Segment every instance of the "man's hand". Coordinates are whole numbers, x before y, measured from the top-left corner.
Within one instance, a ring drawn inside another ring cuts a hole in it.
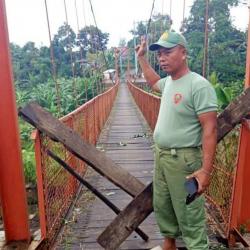
[[[146,54],[147,48],[146,38],[145,37],[141,37],[141,44],[136,47],[135,50],[137,55],[138,61],[140,65],[145,78],[147,82],[152,88],[155,91],[160,92],[160,90],[156,83],[160,80],[160,77],[151,66],[148,61],[146,57],[144,55]]]
[[[142,36],[141,39],[141,44],[136,46],[135,50],[137,55],[137,57],[141,57],[145,55],[147,50],[147,45],[145,36]]]
[[[206,172],[201,168],[202,169],[200,169],[196,171],[191,175],[186,177],[188,179],[193,178],[191,177],[195,177],[197,179],[198,185],[198,194],[200,194],[204,193],[206,189],[209,185],[210,183],[211,175]]]

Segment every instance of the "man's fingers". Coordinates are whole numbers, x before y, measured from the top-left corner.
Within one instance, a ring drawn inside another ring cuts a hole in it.
[[[137,45],[135,49],[136,53],[140,48],[140,45]]]
[[[141,41],[142,45],[144,43],[146,43],[146,39],[145,36],[141,36]]]
[[[146,41],[147,43],[146,38],[145,36],[141,36],[141,45],[145,50],[146,46]]]
[[[196,176],[193,175],[193,174],[185,177],[187,178],[185,179],[189,179]]]
[[[141,36],[141,44],[140,44],[135,47],[135,51],[136,51],[138,56],[143,56],[146,52],[146,42],[145,37]]]
[[[205,191],[204,190],[204,189],[199,179],[197,178],[196,177],[198,184],[198,192],[196,193],[200,194]]]

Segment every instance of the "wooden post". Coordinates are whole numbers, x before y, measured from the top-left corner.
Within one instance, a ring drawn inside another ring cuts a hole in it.
[[[2,203],[3,217],[6,241],[9,242],[23,240],[30,241],[30,235],[28,221],[27,199],[26,197],[24,177],[21,156],[20,143],[17,118],[17,114],[13,82],[12,77],[12,71],[10,59],[9,45],[9,41],[7,27],[7,22],[5,4],[5,0],[0,0],[0,92],[1,96],[0,101],[0,141],[1,139],[0,148],[0,195]]]

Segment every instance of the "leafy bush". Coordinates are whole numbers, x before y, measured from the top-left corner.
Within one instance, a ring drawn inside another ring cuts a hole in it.
[[[222,110],[234,99],[243,91],[243,81],[236,81],[225,86],[219,82],[218,78],[215,72],[214,72],[210,75],[209,79],[215,90],[217,97],[219,108],[220,112]]]
[[[58,79],[60,100],[60,110],[58,109],[57,102],[57,97],[55,87],[55,83],[51,80],[45,83],[40,83],[35,86],[31,85],[30,90],[27,86],[24,88],[20,88],[20,86],[16,86],[16,100],[18,106],[23,106],[27,103],[31,101],[35,101],[52,113],[57,117],[60,117],[69,113],[74,110],[79,106],[83,104],[87,101],[92,98],[100,92],[103,88],[99,83],[101,82],[99,73],[88,78],[72,78],[68,79],[62,78]],[[36,179],[35,170],[35,160],[34,153],[33,142],[30,136],[34,128],[27,123],[20,119],[19,124],[22,148],[22,155],[24,167],[25,177],[26,181],[34,183]],[[73,90],[73,84],[75,84],[75,90]]]
[[[24,166],[24,170],[25,178],[26,182],[31,183],[35,183],[36,181],[36,176],[35,163],[35,159],[34,150],[32,149],[28,150],[26,149],[22,149],[22,154]]]

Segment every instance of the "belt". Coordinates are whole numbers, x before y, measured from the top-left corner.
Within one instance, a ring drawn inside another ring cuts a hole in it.
[[[174,156],[177,155],[178,152],[190,152],[196,150],[201,150],[201,146],[194,147],[190,147],[176,148],[160,148],[159,146],[155,145],[156,149],[160,151],[168,153]]]

